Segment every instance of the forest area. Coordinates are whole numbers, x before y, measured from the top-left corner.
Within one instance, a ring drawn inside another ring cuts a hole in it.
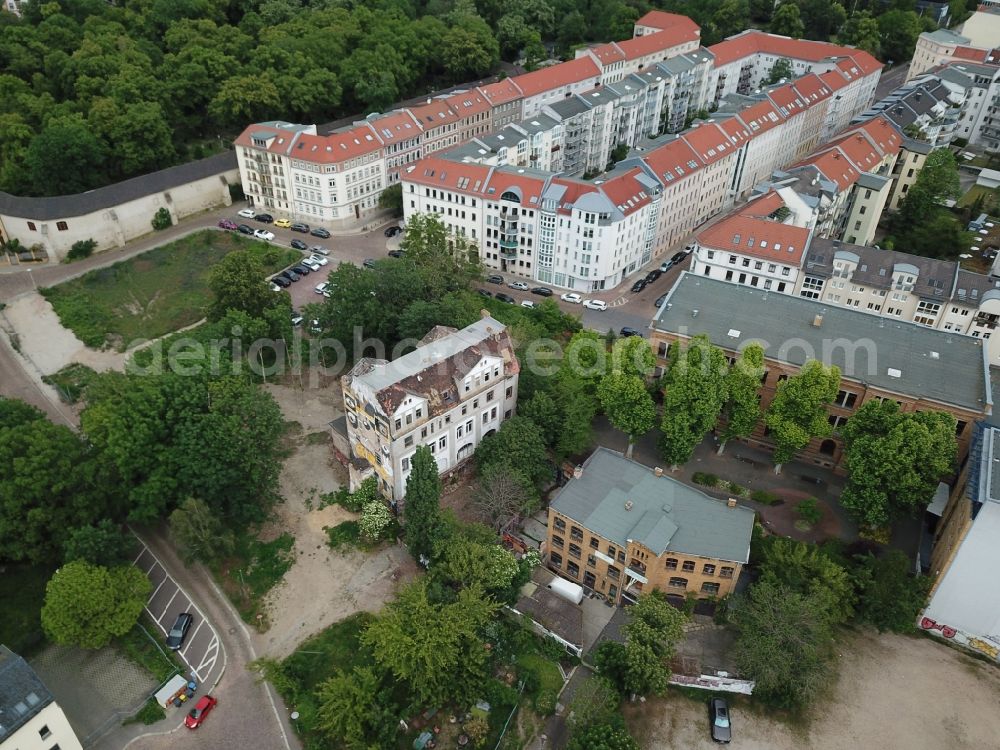
[[[23,5],[23,18],[0,11],[0,190],[20,195],[46,196],[76,193],[208,155],[227,147],[248,122],[276,119],[315,123],[388,109],[398,100],[495,73],[501,61],[523,60],[529,68],[548,58],[570,58],[579,44],[629,38],[634,21],[654,7],[688,15],[700,24],[705,46],[753,26],[788,35],[857,45],[884,59],[907,60],[919,33],[934,24],[914,11],[914,0],[854,0],[849,9],[834,0],[789,0],[775,7],[771,0],[537,0],[117,0],[31,0]],[[967,0],[952,0],[953,20],[968,14]]]

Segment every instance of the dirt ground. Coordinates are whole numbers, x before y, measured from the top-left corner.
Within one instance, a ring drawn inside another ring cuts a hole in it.
[[[258,653],[278,658],[286,657],[307,637],[359,610],[377,611],[393,596],[400,581],[416,574],[416,567],[404,548],[390,545],[374,553],[364,553],[357,550],[333,551],[327,547],[324,528],[357,517],[337,505],[317,510],[320,495],[336,489],[347,481],[346,472],[334,459],[328,435],[328,423],[341,414],[341,393],[337,384],[304,390],[296,387],[269,384],[267,388],[277,400],[287,421],[298,423],[302,428],[293,430],[294,452],[285,462],[281,477],[282,493],[286,501],[277,508],[278,518],[269,534],[276,535],[286,530],[294,535],[296,561],[280,585],[270,592],[267,607],[271,626],[266,633],[253,636]]]
[[[1000,669],[926,638],[872,633],[851,635],[842,643],[839,678],[829,697],[820,704],[808,726],[792,727],[737,705],[732,709],[734,738],[732,746],[744,750],[856,750],[860,748],[884,748],[888,750],[958,750],[1000,747]],[[709,738],[706,706],[673,693],[667,697],[625,709],[629,724],[643,750],[697,750],[717,747]]]

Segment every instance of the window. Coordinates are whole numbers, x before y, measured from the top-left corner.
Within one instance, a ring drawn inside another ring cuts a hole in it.
[[[688,584],[688,579],[681,577],[672,577],[669,579],[668,586],[674,588],[686,589]]]
[[[550,554],[550,562],[553,566],[557,567],[561,567],[562,563],[562,556],[559,554],[554,552]]]
[[[712,595],[718,595],[720,588],[720,584],[716,582],[704,582],[701,587],[701,592]]]
[[[581,550],[580,546],[574,543],[571,543],[568,550],[570,555],[571,556],[578,559],[581,557]]]
[[[31,221],[27,222],[28,229],[31,231],[37,231],[35,223]]]
[[[559,517],[555,517],[554,522],[554,528],[561,530],[565,530],[566,525],[565,520]]]
[[[591,549],[595,549],[595,550],[599,549],[599,541],[596,537],[592,537],[590,540],[589,545]]]
[[[682,570],[685,572],[695,572],[695,561],[684,561],[682,565]]]
[[[495,392],[491,391],[486,394],[486,401],[489,402],[493,400],[494,396],[494,393]]]
[[[68,224],[64,221],[58,221],[57,224],[57,230],[62,231],[66,231],[68,228]]]
[[[584,578],[583,583],[585,587],[592,589],[596,588],[596,578],[594,574],[587,570],[584,574]]]
[[[704,564],[702,571],[704,575],[715,575],[716,566],[713,564]]]
[[[720,570],[719,574],[721,578],[732,578],[734,574],[734,568],[729,566],[723,566]]]
[[[596,562],[597,558],[593,555],[588,555],[587,562],[587,566],[591,568],[596,568]]]
[[[506,398],[509,399],[512,397],[512,387],[507,387],[506,392]]]
[[[607,575],[610,579],[614,580],[618,580],[620,578],[621,572],[617,567],[610,565],[608,567]]]
[[[665,566],[667,570],[676,570],[678,565],[678,560],[675,558],[667,558],[665,562]]]
[[[579,565],[571,561],[568,561],[566,570],[568,575],[578,579],[580,570]]]
[[[582,541],[583,537],[583,533],[581,529],[575,525],[571,527],[571,537],[575,540]]]
[[[40,739],[45,740],[51,737],[51,732],[47,725],[43,725],[39,730]]]
[[[401,419],[397,418],[396,420],[395,418],[395,428],[396,430],[400,430],[402,425]]]
[[[626,561],[626,556],[624,551],[620,550],[619,549],[617,556],[618,561],[621,563],[625,563]]]
[[[406,436],[404,439],[404,447],[411,447],[413,444],[413,438],[411,434],[410,436]]]

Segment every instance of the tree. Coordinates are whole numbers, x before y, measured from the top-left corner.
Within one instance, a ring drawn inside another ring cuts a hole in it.
[[[919,16],[911,10],[891,10],[878,17],[878,25],[882,39],[881,43],[882,59],[900,62],[911,59],[915,49],[917,39],[922,30]]]
[[[774,457],[776,472],[780,472],[780,467],[807,445],[814,437],[826,437],[832,433],[827,416],[827,406],[833,402],[839,390],[840,372],[836,366],[827,367],[817,360],[810,360],[804,364],[799,373],[778,384],[774,398],[765,415],[765,423],[771,431],[771,437],[775,444]]]
[[[721,455],[728,440],[743,438],[751,435],[759,422],[761,417],[759,390],[764,372],[764,350],[759,344],[753,343],[746,347],[736,361],[729,369],[726,376],[726,388],[728,399],[723,409],[725,423],[718,451]]]
[[[169,228],[174,223],[168,208],[162,207],[156,211],[151,221],[151,225],[153,229],[158,231]]]
[[[660,452],[673,467],[685,463],[706,433],[714,427],[727,396],[726,387],[727,366],[723,352],[709,342],[707,336],[700,335],[692,338],[686,347],[682,348],[675,342],[667,356],[670,366],[664,380],[666,388],[665,392]]]
[[[458,588],[474,587],[499,600],[509,598],[514,592],[510,591],[513,582],[519,571],[518,562],[511,553],[499,545],[491,543],[483,543],[460,537],[451,540],[443,548],[432,569],[433,576],[448,585]]]
[[[389,527],[392,519],[389,509],[384,500],[377,498],[363,505],[359,526],[362,535],[369,541],[378,541]]]
[[[473,279],[480,278],[481,271],[477,249],[463,236],[450,233],[437,214],[414,214],[407,220],[407,231],[399,247],[406,252],[406,258],[418,267],[423,283],[427,285],[427,299],[434,300],[449,291],[466,290]]]
[[[560,372],[555,378],[557,390],[557,402],[563,415],[563,419],[558,438],[553,450],[558,459],[580,455],[589,449],[593,441],[593,420],[598,408],[597,399],[580,378]]]
[[[425,556],[429,558],[432,554],[434,538],[439,527],[441,486],[437,462],[427,446],[420,446],[411,458],[411,472],[407,478],[405,498],[403,508],[404,530],[406,542],[414,558],[418,560]]]
[[[658,593],[642,594],[630,610],[632,620],[622,629],[626,637],[625,652],[624,688],[630,693],[637,695],[659,694],[665,691],[670,675],[668,664],[674,653],[676,646],[684,637],[683,626],[687,619],[684,614],[670,605]]]
[[[866,10],[860,12],[852,13],[839,34],[839,38],[842,43],[851,45],[868,52],[874,56],[878,57],[880,53],[881,37],[878,21],[872,17],[870,12]]]
[[[540,430],[547,446],[553,447],[558,439],[563,419],[563,415],[557,402],[548,392],[538,391],[525,401],[519,404],[518,411],[520,415],[532,421]]]
[[[315,729],[338,747],[348,750],[369,750],[373,747],[385,747],[387,742],[393,742],[397,733],[397,723],[393,707],[389,705],[391,690],[385,689],[374,670],[366,666],[356,666],[349,674],[338,669],[332,677],[321,683],[317,689],[317,706],[313,724]]]
[[[874,626],[880,631],[907,632],[914,630],[917,616],[925,604],[931,581],[926,577],[914,575],[912,563],[901,550],[890,550],[882,557],[876,557],[870,554],[858,558],[854,576],[858,592],[857,618]]]
[[[625,644],[614,641],[607,640],[600,643],[594,653],[594,663],[600,675],[609,681],[619,693],[625,694],[626,657]]]
[[[843,25],[846,19],[846,12],[843,6],[835,0],[797,0],[805,30],[804,34],[808,39],[827,40]]]
[[[647,340],[639,336],[629,336],[617,340],[612,344],[611,372],[619,372],[626,375],[633,375],[644,379],[652,375],[655,367],[655,357]]]
[[[654,427],[656,416],[656,406],[643,381],[637,376],[616,372],[605,376],[598,389],[598,397],[611,423],[618,429],[626,433],[628,437],[626,456],[631,457],[635,440],[650,431]]]
[[[517,415],[504,422],[496,433],[485,437],[476,450],[475,457],[480,472],[484,474],[491,467],[504,468],[518,472],[535,486],[552,481],[553,470],[546,453],[544,439],[542,433],[536,425],[525,417]]]
[[[783,80],[793,78],[793,72],[791,64],[786,58],[781,58],[772,66],[767,83],[770,84],[776,84]],[[795,7],[793,6],[781,6],[782,8],[787,7]]]
[[[771,20],[775,6],[773,0],[750,0],[749,4],[751,19],[760,24],[765,24]]]
[[[855,597],[853,584],[847,571],[824,553],[817,545],[777,537],[766,549],[761,567],[762,579],[809,598],[818,605],[822,605],[824,613],[832,626],[846,622],[853,614]]]
[[[639,745],[620,721],[613,723],[595,724],[572,736],[567,746],[567,750],[639,750]]]
[[[499,44],[494,37],[491,29],[479,18],[463,20],[460,25],[453,26],[444,35],[439,52],[441,61],[446,72],[457,80],[472,80],[480,78],[490,72],[499,60],[500,56]]]
[[[112,638],[124,635],[137,623],[153,585],[139,569],[128,566],[107,569],[79,560],[66,564],[55,572],[46,587],[45,601],[41,611],[41,622],[46,635],[56,643],[63,645],[75,645],[83,648],[96,649],[106,646]]]
[[[618,715],[620,697],[614,684],[603,676],[595,675],[582,682],[574,694],[569,709],[567,720],[572,735],[582,732],[591,726],[611,723]]]
[[[83,192],[101,184],[104,178],[104,148],[80,115],[70,115],[51,119],[40,133],[33,138],[25,156],[25,163],[32,192],[38,195],[65,195]]]
[[[487,466],[480,476],[477,488],[471,500],[471,507],[482,520],[495,531],[498,531],[516,516],[530,514],[537,502],[537,490],[527,478],[515,469],[497,465]]]
[[[928,411],[901,413],[896,402],[872,400],[865,403],[842,429],[845,446],[845,465],[849,473],[849,479],[841,498],[842,503],[860,523],[873,527],[883,526],[894,516],[919,509],[930,502],[940,480],[952,471],[957,456],[956,421],[951,415],[942,412]]]
[[[372,651],[377,664],[391,672],[395,679],[406,683],[416,701],[423,705],[439,705],[453,701],[467,701],[469,695],[476,695],[489,675],[489,651],[484,646],[483,629],[493,618],[499,607],[476,587],[463,588],[452,603],[434,603],[429,600],[426,580],[418,580],[402,589],[397,597],[361,636],[362,644]]]
[[[242,311],[254,318],[264,319],[266,310],[278,304],[281,294],[272,291],[265,281],[266,273],[259,255],[251,253],[246,250],[239,250],[227,254],[217,264],[212,267],[209,273],[208,285],[213,295],[213,300],[208,312],[209,320],[220,320],[230,310]]]
[[[233,551],[235,544],[233,533],[227,529],[220,517],[210,509],[204,501],[194,497],[189,497],[169,515],[169,526],[171,535],[185,561],[190,562],[197,560],[204,562],[211,562],[224,557]]]
[[[802,21],[799,8],[794,2],[783,2],[778,6],[771,19],[770,28],[771,32],[794,38],[800,38],[805,32],[805,27]],[[769,82],[774,83],[777,79]]]
[[[950,149],[939,148],[932,151],[926,158],[915,181],[907,193],[902,203],[898,217],[898,225],[904,228],[925,221],[946,199],[957,198],[960,194],[959,173],[957,163]]]
[[[833,635],[824,605],[813,597],[794,592],[772,581],[760,581],[751,587],[748,594],[734,605],[733,619],[740,631],[734,647],[734,656],[741,671],[755,682],[754,694],[768,704],[783,709],[802,710],[829,684]]]
[[[69,531],[64,547],[64,562],[69,563],[79,559],[96,566],[111,567],[131,562],[135,547],[135,539],[129,534],[125,534],[121,528],[109,519],[105,518],[95,524],[83,526]]]
[[[394,216],[399,217],[403,216],[403,207],[402,184],[398,183],[385,188],[379,195],[379,207],[385,209],[390,210]]]

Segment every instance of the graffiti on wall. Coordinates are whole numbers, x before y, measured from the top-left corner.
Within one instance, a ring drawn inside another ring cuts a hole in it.
[[[922,617],[919,624],[923,630],[938,630],[943,637],[953,640],[965,646],[996,660],[1000,660],[1000,644],[986,639],[966,635],[949,626],[926,617]]]
[[[956,635],[956,630],[946,625],[937,622],[927,617],[922,617],[920,624],[920,628],[927,630],[939,630],[943,637],[951,639]]]

